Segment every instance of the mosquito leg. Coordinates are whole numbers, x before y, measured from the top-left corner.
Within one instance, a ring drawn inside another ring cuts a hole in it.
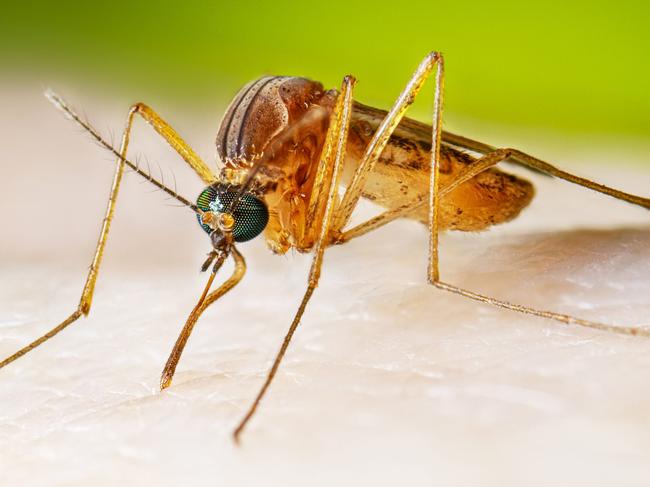
[[[526,168],[535,172],[557,177],[602,193],[624,201],[650,209],[650,199],[637,196],[626,193],[564,171],[548,163],[516,149],[498,149],[508,153],[507,158],[504,162],[510,162]],[[487,144],[480,142],[458,135],[443,131],[442,140],[463,149],[469,149],[476,152],[486,154],[498,150]]]
[[[546,318],[554,319],[567,324],[574,324],[607,331],[630,335],[650,336],[650,330],[637,327],[627,327],[604,324],[549,311],[539,310],[500,300],[473,292],[441,281],[439,277],[437,242],[438,227],[436,218],[430,225],[434,249],[430,252],[429,279],[432,284],[441,289],[488,304],[511,310]],[[526,161],[523,155],[510,149],[497,149],[490,152],[465,169],[453,182],[438,190],[434,200],[436,206],[440,199],[464,182],[491,167],[512,158],[518,161]],[[425,196],[421,195],[409,203],[394,209],[385,212],[347,231],[337,235],[333,243],[343,243],[376,229],[396,219],[404,216],[426,204],[427,200]],[[646,206],[647,202],[644,198],[627,194],[598,184],[598,188],[607,188],[601,192],[635,204]],[[568,173],[554,168],[555,172],[548,172],[558,177]],[[546,171],[548,164],[544,163],[534,166],[541,171]],[[593,190],[591,185],[584,185]],[[571,175],[572,179],[578,177]]]
[[[9,357],[0,362],[0,369],[19,358],[51,338],[73,323],[80,317],[89,313],[91,305],[96,281],[114,212],[117,198],[125,166],[123,159],[126,155],[129,142],[130,131],[132,126],[134,111],[130,110],[128,115],[125,129],[123,135],[120,150],[121,158],[118,158],[106,210],[93,260],[88,273],[79,304],[74,312],[60,324],[42,336],[21,349]]]
[[[235,268],[232,275],[218,288],[208,295],[208,293],[217,272],[225,260],[226,255],[219,256],[212,269],[210,276],[202,294],[196,305],[190,314],[176,342],[163,370],[160,383],[161,391],[170,386],[179,360],[196,323],[203,312],[214,302],[233,288],[240,282],[244,275],[246,270],[246,265],[242,255],[233,246],[231,251],[235,262]]]
[[[115,151],[99,134],[92,126],[83,120],[57,95],[51,92],[45,94],[55,105],[86,130],[107,149],[117,156],[116,168],[106,210],[93,260],[89,270],[79,305],[75,311],[61,323],[47,333],[0,362],[0,368],[4,367],[56,335],[83,315],[87,315],[90,310],[96,282],[113,215],[121,181],[124,173],[125,166],[129,166],[152,183],[196,211],[196,206],[143,171],[126,159],[126,155],[130,139],[130,134],[135,115],[139,115],[148,123],[170,144],[206,183],[213,182],[216,178],[210,169],[200,158],[167,123],[145,104],[139,103],[132,106],[129,112],[119,151]]]
[[[326,200],[324,203],[325,209],[319,236],[314,248],[314,254],[308,280],[308,285],[301,302],[288,331],[269,371],[265,381],[253,402],[233,433],[234,440],[238,443],[242,432],[255,413],[259,405],[275,376],[292,338],[299,324],[306,307],[318,283],[325,249],[328,242],[334,216],[339,183],[344,157],[350,118],[352,109],[352,91],[355,81],[353,77],[347,76],[343,81],[342,87],[333,112],[323,151],[323,158],[333,158],[333,169]],[[328,164],[328,160],[323,160],[320,164]]]
[[[560,169],[548,163],[515,149],[499,149],[508,157],[520,164],[542,172],[607,195],[626,202],[650,209],[650,198],[646,198],[624,192],[578,176]]]
[[[444,62],[441,52],[432,52],[424,58],[390,110],[369,142],[350,183],[347,188],[339,207],[333,226],[334,233],[337,233],[345,227],[351,216],[359,200],[367,178],[384,149],[391,135],[403,117],[407,109],[413,102],[433,68],[437,67],[436,79],[441,78]],[[442,86],[436,85],[436,92],[442,90]],[[440,137],[440,131],[438,127],[436,136]]]
[[[430,185],[429,216],[430,235],[428,277],[430,283],[440,289],[472,299],[483,303],[527,314],[556,320],[566,324],[575,324],[595,329],[629,335],[635,335],[650,336],[650,330],[635,326],[627,327],[604,324],[550,311],[540,310],[529,307],[511,303],[455,286],[444,282],[440,280],[438,244],[438,212],[441,193],[438,189],[439,159],[435,150],[432,154],[432,164]],[[524,154],[510,149],[499,149],[484,157],[495,154],[499,155],[494,161],[502,161],[514,155],[518,161],[530,163],[535,168],[620,199],[643,206],[647,206],[648,200],[623,193],[564,172]],[[441,107],[441,99],[434,106]],[[433,117],[439,117],[441,113],[436,113]],[[438,148],[436,144],[434,134],[434,147]]]
[[[470,151],[485,155],[498,149],[497,148],[488,144],[471,139],[467,137],[451,133],[443,130],[442,135],[442,143],[448,145],[454,146],[461,150],[465,150],[469,149]],[[530,166],[526,166],[520,161],[516,157],[512,156],[504,161],[513,164],[528,167],[526,168],[538,174],[542,174],[549,177],[550,175],[536,169],[532,169]]]
[[[428,278],[430,283],[441,289],[485,303],[519,312],[552,319],[569,324],[576,324],[592,328],[625,334],[650,336],[650,331],[639,327],[623,327],[599,323],[549,311],[545,311],[510,303],[464,289],[441,281],[439,269],[438,236],[439,232],[438,217],[440,199],[463,182],[492,166],[509,159],[517,163],[605,194],[650,209],[650,199],[629,194],[571,174],[515,149],[495,149],[486,145],[479,147],[486,155],[477,161],[449,185],[439,189],[439,156],[440,150],[444,76],[443,58],[439,56],[437,65],[432,132],[432,151],[430,185],[430,190],[428,195],[430,232]],[[421,195],[408,204],[385,212],[376,217],[345,232],[334,232],[334,243],[342,243],[382,226],[419,208],[426,202],[425,196]],[[364,181],[361,164],[350,186],[356,181]],[[352,210],[345,207],[346,193],[342,206],[344,217],[348,218]],[[358,200],[362,185],[354,190],[350,199]],[[436,58],[430,55],[431,67],[436,63]],[[336,221],[342,221],[344,226],[346,218]],[[337,226],[336,231],[344,227]]]
[[[331,181],[333,174],[333,163],[332,152],[334,149],[332,141],[326,142],[324,145],[320,160],[315,174],[311,192],[308,203],[306,212],[304,229],[298,237],[298,248],[308,248],[313,244],[322,221]],[[338,197],[336,201],[338,204]]]
[[[130,140],[130,135],[135,115],[139,115],[156,129],[159,134],[170,144],[204,181],[209,182],[214,180],[209,168],[205,164],[172,128],[144,103],[137,103],[130,108],[127,119],[127,123],[120,149],[120,155],[112,189],[97,248],[83,293],[80,306],[85,316],[89,312],[98,272],[115,207],[115,202],[124,170],[126,154]]]

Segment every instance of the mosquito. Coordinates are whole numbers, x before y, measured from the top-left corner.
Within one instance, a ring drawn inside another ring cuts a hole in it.
[[[174,373],[194,327],[204,310],[237,285],[245,275],[246,265],[237,245],[263,234],[270,250],[280,255],[292,249],[313,254],[306,290],[262,387],[232,434],[236,443],[258,408],[272,382],[319,281],[326,248],[348,242],[402,217],[420,221],[429,227],[427,282],[439,289],[497,307],[562,322],[621,334],[650,336],[650,330],[637,326],[616,326],[508,302],[447,283],[440,279],[438,241],[441,230],[479,231],[516,218],[535,196],[532,183],[494,167],[507,161],[649,209],[650,200],[614,189],[575,175],[516,149],[496,147],[442,130],[444,59],[440,52],[432,52],[423,59],[388,112],[353,101],[354,76],[347,75],[338,89],[325,90],[321,83],[300,77],[266,76],[244,86],[229,106],[219,128],[216,144],[221,167],[217,173],[204,162],[168,123],[147,105],[138,102],[129,109],[119,151],[106,141],[90,123],[80,117],[62,98],[50,91],[45,93],[51,102],[116,157],[116,166],[106,210],[94,256],[78,305],[69,317],[48,332],[1,362],[0,369],[42,344],[90,312],[95,286],[125,168],[131,169],[192,211],[213,245],[201,271],[211,270],[203,292],[189,315],[162,372],[160,390],[170,387]],[[131,130],[136,114],[155,129],[207,185],[195,203],[177,193],[126,157]],[[434,73],[434,96],[432,126],[403,117],[429,76]],[[348,221],[362,196],[385,209],[381,214],[351,228]],[[228,257],[234,260],[233,272],[216,290],[211,290],[216,274]]]

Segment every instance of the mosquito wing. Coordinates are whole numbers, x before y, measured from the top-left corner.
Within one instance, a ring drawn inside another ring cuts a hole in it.
[[[442,145],[463,151],[468,151],[477,154],[484,155],[497,149],[497,147],[462,136],[445,131],[442,131]],[[411,119],[405,117],[398,126],[404,133],[411,134],[414,140],[430,140],[432,135],[432,129],[431,125]],[[384,110],[379,109],[356,102],[354,106],[355,112],[368,119],[376,119],[378,124],[384,118],[387,112]],[[515,157],[511,157],[503,162],[523,167],[530,171],[549,177],[553,177],[552,176],[527,166]]]

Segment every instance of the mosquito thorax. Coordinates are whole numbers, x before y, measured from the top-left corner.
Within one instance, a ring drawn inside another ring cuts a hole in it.
[[[206,232],[213,237],[215,233],[220,235],[229,232],[235,242],[244,242],[252,239],[259,235],[267,225],[269,218],[268,209],[265,202],[250,192],[244,192],[239,198],[237,204],[233,206],[240,193],[237,187],[222,185],[218,183],[206,187],[197,198],[197,207],[205,213],[197,216],[199,223]]]
[[[300,77],[274,76],[266,76],[244,86],[230,104],[222,120],[216,140],[218,158],[227,166],[235,167],[253,160],[264,152],[269,143],[296,120],[300,119],[311,107],[323,97],[325,91],[321,83]]]

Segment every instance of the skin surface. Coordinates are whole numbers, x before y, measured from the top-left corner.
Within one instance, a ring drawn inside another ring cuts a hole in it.
[[[198,270],[211,246],[195,215],[140,183],[139,176],[127,172],[91,315],[0,373],[0,484],[85,486],[221,484],[231,486],[434,485],[515,487],[645,485],[650,482],[650,357],[648,340],[595,331],[482,306],[469,300],[436,292],[425,281],[427,231],[421,224],[403,219],[342,246],[332,247],[325,256],[322,282],[263,409],[239,449],[231,442],[231,430],[257,390],[304,289],[310,256],[291,252],[282,257],[270,255],[261,238],[241,245],[250,270],[238,289],[208,309],[191,337],[171,389],[159,392],[160,371],[206,280]],[[4,357],[51,327],[77,302],[95,245],[113,172],[113,161],[40,96],[41,85],[2,88],[0,121],[5,137],[3,174],[8,182],[1,196],[0,213],[6,232],[1,240],[0,343]],[[451,231],[441,237],[442,271],[449,279],[500,297],[609,322],[647,323],[650,315],[650,233],[648,212],[557,180],[532,175],[539,195],[520,218],[479,235]],[[524,147],[577,172],[632,192],[648,193],[650,173],[642,168],[649,152],[647,142],[632,150],[629,143],[568,139],[537,132],[525,134],[501,133],[503,143]],[[206,185],[146,126],[133,135],[132,150],[176,176],[180,193],[194,198]],[[155,105],[200,154],[212,154],[219,108],[209,113],[175,112],[171,105]],[[122,128],[129,100],[97,98],[61,86],[60,90],[104,126]],[[377,212],[371,204],[363,204],[361,218]],[[637,166],[607,168],[613,159]],[[494,128],[468,130],[479,137]],[[31,215],[47,215],[35,223]]]

